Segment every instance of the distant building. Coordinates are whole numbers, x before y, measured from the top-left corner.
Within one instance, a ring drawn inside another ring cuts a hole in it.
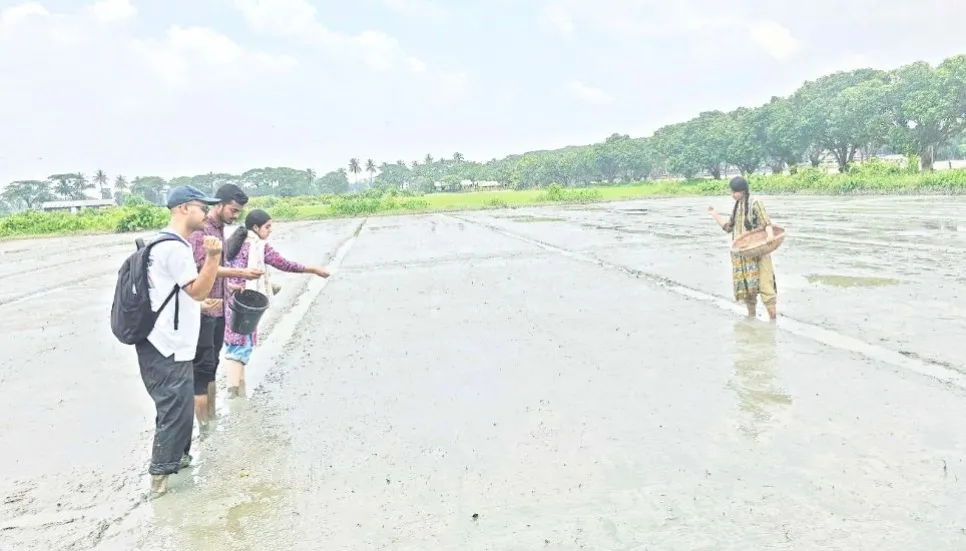
[[[99,209],[112,207],[116,205],[114,200],[110,199],[87,199],[83,200],[75,200],[53,201],[45,202],[40,205],[39,209],[46,212],[59,211],[67,211],[73,213],[86,209]]]
[[[453,191],[457,189],[469,190],[470,189],[496,189],[504,187],[499,181],[473,181],[468,179],[450,183],[438,181],[434,183],[434,187],[438,190],[443,191]]]

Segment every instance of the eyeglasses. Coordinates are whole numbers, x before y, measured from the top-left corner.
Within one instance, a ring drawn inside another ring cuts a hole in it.
[[[204,214],[208,214],[210,210],[210,206],[205,204],[191,202],[193,203],[188,203],[189,206],[194,206],[200,209]]]

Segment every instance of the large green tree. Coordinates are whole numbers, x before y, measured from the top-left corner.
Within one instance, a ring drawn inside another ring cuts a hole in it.
[[[740,108],[728,115],[728,125],[725,131],[725,161],[729,164],[735,166],[745,175],[752,174],[760,168],[767,158],[766,140],[768,120],[764,109]]]
[[[140,197],[152,203],[159,204],[163,204],[165,200],[165,195],[168,188],[168,182],[161,177],[153,176],[137,177],[131,182],[131,194],[135,196]]]
[[[893,136],[896,146],[919,156],[923,170],[932,171],[935,159],[935,151],[966,130],[966,61],[962,55],[948,60],[935,69],[925,62],[914,63],[897,69],[893,74],[891,89],[892,118],[896,131]]]
[[[764,133],[762,145],[765,153],[766,161],[772,169],[772,173],[780,173],[787,167],[793,173],[797,171],[797,166],[805,157],[810,142],[804,118],[797,107],[791,99],[774,97],[771,101],[760,108]]]
[[[18,210],[38,208],[42,202],[54,200],[55,196],[51,189],[51,181],[33,180],[14,181],[7,185],[0,196],[6,202],[14,209]]]
[[[350,184],[348,178],[346,170],[342,168],[328,173],[319,178],[317,182],[320,192],[332,194],[343,194],[348,192]]]
[[[847,171],[858,149],[873,142],[881,142],[889,129],[883,124],[889,116],[888,89],[889,73],[867,68],[852,71],[834,73],[806,83],[794,94],[793,100],[799,111],[808,145],[808,153],[813,165],[817,165],[822,153],[827,152],[833,155],[841,172]]]

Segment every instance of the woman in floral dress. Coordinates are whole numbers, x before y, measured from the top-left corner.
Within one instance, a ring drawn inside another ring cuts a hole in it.
[[[771,320],[776,319],[777,288],[775,275],[770,254],[755,258],[744,258],[732,253],[732,277],[735,300],[746,303],[749,317],[755,317],[757,301],[759,294]],[[717,213],[713,207],[708,208],[710,214],[725,232],[732,233],[732,241],[748,232],[764,228],[768,240],[774,239],[772,223],[761,201],[750,199],[749,185],[746,179],[740,176],[732,179],[729,185],[735,202],[731,216],[727,218]]]
[[[271,282],[268,266],[290,273],[310,273],[326,279],[330,274],[322,267],[308,266],[285,259],[266,242],[272,232],[272,223],[270,215],[264,210],[254,209],[246,217],[244,227],[240,227],[226,240],[225,257],[229,267],[258,269],[264,274],[257,280],[230,279],[228,283],[231,290],[252,289],[268,296],[270,305],[277,288]],[[225,341],[226,349],[225,359],[229,398],[234,398],[244,393],[244,368],[249,362],[252,351],[257,342],[257,330],[250,335],[242,335],[231,331],[231,312],[226,303],[225,313],[226,319]]]

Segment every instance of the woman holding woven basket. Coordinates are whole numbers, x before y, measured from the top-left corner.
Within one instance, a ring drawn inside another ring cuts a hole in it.
[[[755,317],[757,301],[759,294],[771,320],[776,319],[777,286],[771,257],[769,253],[759,257],[745,257],[731,252],[734,299],[746,303],[749,317]],[[760,200],[750,200],[749,184],[745,178],[739,176],[732,179],[729,184],[735,203],[730,218],[725,217],[715,211],[713,207],[708,208],[709,213],[725,232],[731,232],[733,241],[748,232],[764,229],[768,242],[773,241],[775,236],[771,220]]]

